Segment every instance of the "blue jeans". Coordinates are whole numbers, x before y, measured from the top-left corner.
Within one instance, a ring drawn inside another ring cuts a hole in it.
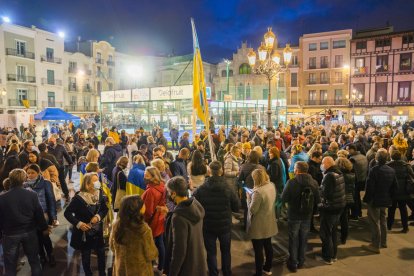
[[[310,220],[289,220],[288,223],[289,245],[289,265],[295,267],[299,265],[303,265],[305,261],[305,253],[307,245],[307,236],[310,229]]]
[[[158,250],[159,259],[158,262],[158,270],[162,271],[164,266],[165,258],[165,252],[164,239],[162,234],[157,237],[154,238],[154,241],[156,246]]]
[[[338,214],[333,214],[327,213],[322,211],[320,215],[320,236],[322,243],[322,256],[324,260],[329,261],[337,257],[337,228],[339,223],[340,217],[342,212]]]
[[[204,231],[203,235],[204,237],[204,242],[207,253],[207,260],[209,275],[214,276],[220,275],[217,266],[217,261],[216,254],[217,256],[216,243],[217,238],[220,243],[222,270],[224,276],[228,276],[231,275],[231,232],[223,234],[215,234],[210,232]]]
[[[16,275],[16,270],[19,254],[19,250],[20,244],[22,244],[24,252],[28,259],[31,268],[31,272],[32,276],[42,275],[40,261],[39,256],[38,239],[36,230],[31,231],[31,232],[13,235],[3,235],[3,249],[5,269],[5,275],[12,276]]]

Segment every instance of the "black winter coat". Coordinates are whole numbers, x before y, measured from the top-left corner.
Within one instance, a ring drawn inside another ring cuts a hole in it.
[[[64,146],[60,144],[57,144],[53,147],[48,146],[48,153],[54,156],[56,159],[60,167],[62,168],[64,163],[64,158],[70,165],[73,164],[73,161],[71,157],[66,150]]]
[[[318,184],[319,186],[322,182],[323,176],[320,166],[322,164],[314,162],[313,160],[309,159],[308,163],[309,167],[308,172],[312,177]]]
[[[282,167],[280,158],[274,158],[269,160],[269,162],[267,170],[270,180],[275,185],[278,196],[279,194],[280,196],[283,191],[284,184],[283,181]]]
[[[355,183],[355,174],[352,172],[344,171],[341,173],[343,173],[345,184],[346,203],[350,205],[354,204]]]
[[[413,170],[410,165],[406,162],[402,160],[397,160],[399,161],[391,161],[387,163],[387,165],[394,169],[396,174],[397,183],[398,187],[393,196],[393,200],[408,200],[412,197],[407,192],[407,179],[411,176],[412,179],[414,179],[414,174]]]
[[[364,202],[371,204],[375,207],[387,207],[391,206],[392,202],[392,198],[395,193],[397,189],[397,181],[396,177],[395,170],[389,166],[384,164],[385,165],[377,165],[371,168],[366,182],[365,195],[363,199]]]
[[[249,161],[242,165],[241,164],[240,170],[239,179],[238,177],[239,182],[244,182],[247,187],[251,189],[253,189],[254,185],[254,182],[252,177],[251,174],[255,169],[261,169],[265,170],[265,169],[262,165],[250,163]]]
[[[99,248],[104,246],[103,231],[102,221],[107,214],[108,208],[106,204],[107,198],[104,196],[102,191],[100,191],[100,199],[96,205],[88,205],[82,198],[79,194],[76,194],[68,206],[65,210],[64,215],[67,220],[73,225],[72,231],[72,235],[70,243],[71,247],[78,250],[87,249]],[[85,235],[86,241],[82,240],[83,236],[83,232],[75,226],[80,222],[89,223],[90,221],[96,214],[100,216],[101,220],[96,226]]]
[[[334,214],[338,214],[341,213],[346,204],[345,193],[345,181],[341,171],[335,166],[331,166],[325,173],[320,189],[321,203],[319,207],[322,212],[326,212]]]
[[[205,210],[205,214],[203,227],[204,231],[217,234],[223,234],[231,232],[232,218],[232,212],[238,212],[239,208],[239,201],[235,193],[227,187],[224,177],[220,176],[213,176],[206,179],[204,184],[199,187],[194,193],[193,196],[198,200]]]
[[[113,182],[112,176],[112,172],[116,165],[117,160],[122,156],[122,147],[118,144],[116,144],[112,146],[106,146],[104,150],[104,152],[100,158],[99,167],[103,169],[104,174],[107,175],[108,179]]]

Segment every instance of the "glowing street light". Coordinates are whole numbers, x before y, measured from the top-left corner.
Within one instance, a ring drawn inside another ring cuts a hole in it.
[[[143,72],[142,67],[137,65],[131,65],[127,67],[127,72],[130,77],[135,79],[136,78],[141,76]]]
[[[2,16],[2,21],[5,23],[11,23],[11,19],[7,16]]]
[[[77,71],[77,74],[81,77],[83,77],[85,75],[85,71],[80,69]]]
[[[65,33],[63,31],[59,31],[58,34],[59,37],[61,38],[65,38]]]

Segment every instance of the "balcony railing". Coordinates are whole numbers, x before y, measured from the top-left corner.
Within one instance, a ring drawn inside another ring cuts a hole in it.
[[[33,76],[20,75],[12,74],[7,74],[7,77],[8,81],[25,82],[31,83],[35,83],[36,82],[36,78]]]
[[[35,54],[32,52],[25,51],[21,52],[22,51],[17,51],[17,49],[11,48],[6,48],[6,55],[10,55],[20,57],[31,59],[35,59]]]
[[[320,66],[320,68],[328,68],[329,67],[328,63],[322,63]]]
[[[63,107],[63,102],[49,101],[42,101],[42,106],[43,108],[50,107]]]
[[[65,106],[65,111],[72,112],[97,112],[98,110],[97,106],[85,106],[72,105],[68,106]]]
[[[377,66],[376,68],[376,72],[379,73],[384,73],[388,72],[388,65],[380,65],[382,66]]]
[[[107,64],[109,66],[115,66],[115,62],[113,61],[109,61],[108,59]]]
[[[414,106],[414,102],[410,101],[403,101],[387,102],[381,101],[383,102],[377,101],[375,102],[369,102],[371,103],[364,102],[360,102],[354,103],[354,106],[363,107],[367,107],[384,106],[390,107],[393,106]],[[350,106],[352,106],[352,103],[349,103]]]
[[[356,75],[360,75],[367,74],[368,72],[368,67],[364,66],[365,67],[355,67],[354,70],[354,74]]]
[[[348,101],[344,100],[305,100],[305,105],[317,106],[320,105],[348,105]]]
[[[97,58],[95,59],[96,63],[100,64],[104,64],[104,60],[101,58]]]
[[[41,61],[46,62],[61,64],[62,63],[62,59],[60,58],[50,57],[43,55],[41,57]]]
[[[86,92],[91,92],[92,90],[91,86],[90,85],[86,85],[83,87],[83,91]]]
[[[308,69],[316,69],[316,64],[308,64]]]
[[[62,84],[62,80],[58,80],[54,79],[50,80],[49,78],[49,80],[46,78],[42,78],[41,80],[41,84],[44,85],[54,85],[61,86]]]
[[[76,84],[69,84],[68,89],[68,91],[74,91],[74,92],[78,91],[78,88]]]
[[[24,106],[22,100],[16,99],[10,99],[8,100],[9,106]],[[36,100],[29,100],[30,107],[36,107]]]
[[[307,82],[308,85],[325,84],[329,84],[329,78],[325,79],[308,79]]]

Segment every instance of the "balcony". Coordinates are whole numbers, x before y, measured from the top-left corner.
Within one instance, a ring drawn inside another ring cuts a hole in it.
[[[65,106],[64,110],[68,112],[97,112],[98,110],[97,106],[78,106],[74,104],[73,104],[69,106]]]
[[[9,106],[22,106],[22,107],[24,106],[22,102],[22,100],[16,99],[9,99],[8,102]],[[29,103],[30,107],[36,107],[36,100],[29,100]]]
[[[61,86],[62,84],[62,80],[57,80],[55,79],[49,80],[46,78],[42,78],[41,80],[41,84],[44,85],[52,85]]]
[[[63,107],[63,102],[49,101],[42,101],[42,108],[51,107]]]
[[[7,74],[7,77],[8,81],[25,82],[30,83],[34,83],[36,82],[36,78],[33,76],[20,75],[12,74]]]
[[[365,67],[355,67],[354,70],[354,75],[364,75],[368,73],[368,67],[364,66]]]
[[[329,66],[329,64],[327,63],[322,63],[320,66],[321,70],[323,68],[328,68]]]
[[[92,92],[92,89],[90,85],[86,85],[83,87],[83,91],[86,92]]]
[[[11,48],[6,48],[6,55],[16,56],[19,57],[31,59],[35,59],[35,54],[32,52],[25,51],[21,52],[22,51],[17,51],[17,49]]]
[[[346,100],[305,100],[305,105],[312,106],[321,106],[330,105],[328,106],[335,105],[348,105],[348,101]]]
[[[388,72],[388,65],[377,65],[376,68],[376,73],[384,73]]]
[[[44,55],[41,56],[41,60],[42,62],[46,62],[60,64],[62,63],[62,59],[60,58],[49,57]]]
[[[69,83],[68,90],[69,91],[75,92],[78,91],[78,88],[76,84],[74,83],[70,84]]]
[[[308,79],[307,82],[308,85],[326,84],[329,84],[329,78],[325,78],[327,79]]]
[[[316,69],[316,64],[309,64],[308,67],[308,69]]]
[[[115,66],[115,62],[113,61],[108,60],[107,63],[108,66]]]
[[[408,101],[401,101],[391,102],[387,102],[381,101],[383,102],[376,101],[378,102],[369,102],[371,103],[363,102],[359,102],[354,104],[354,106],[359,107],[378,107],[385,106],[389,107],[398,106],[414,106],[414,102]],[[353,104],[349,103],[350,106],[353,106],[351,105]]]
[[[104,64],[104,60],[101,58],[96,58],[95,60],[97,64]]]

